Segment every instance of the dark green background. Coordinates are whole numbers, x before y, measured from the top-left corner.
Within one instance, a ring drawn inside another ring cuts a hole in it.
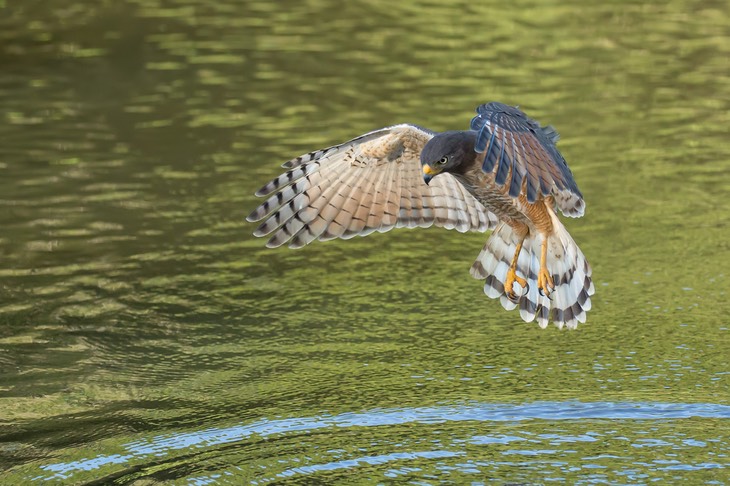
[[[503,2],[142,0],[112,1],[0,1],[0,460],[9,483],[51,478],[75,484],[102,478],[122,484],[177,480],[181,484],[320,481],[429,484],[501,481],[642,484],[652,480],[727,481],[730,449],[729,394],[730,159],[730,15],[725,1],[531,1]],[[412,122],[437,130],[466,128],[476,105],[492,100],[515,104],[562,133],[561,148],[587,201],[586,217],[565,222],[592,265],[596,288],[593,309],[578,331],[541,330],[486,298],[467,270],[487,237],[435,229],[396,231],[360,239],[315,244],[298,251],[266,249],[244,218],[258,202],[251,194],[290,158],[393,123]],[[226,441],[206,440],[206,433],[229,434]],[[679,408],[679,416],[665,413],[666,403]]]

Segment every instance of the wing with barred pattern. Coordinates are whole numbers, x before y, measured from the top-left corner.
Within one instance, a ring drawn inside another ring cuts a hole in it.
[[[247,217],[249,221],[263,221],[253,234],[260,237],[271,235],[266,246],[277,247],[287,243],[292,248],[299,248],[315,240],[325,240],[367,235],[375,231],[384,232],[397,227],[428,227],[434,225],[463,232],[471,230],[483,232],[494,228],[499,220],[488,211],[450,174],[444,174],[436,178],[428,185],[424,184],[420,161],[420,152],[434,133],[413,125],[401,124],[368,133],[342,144],[309,153],[291,160],[283,165],[289,170],[262,187],[255,195],[268,198]]]

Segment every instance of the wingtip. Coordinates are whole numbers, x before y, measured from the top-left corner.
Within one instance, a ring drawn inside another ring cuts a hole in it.
[[[271,183],[267,183],[267,184],[258,189],[254,194],[258,197],[264,197],[270,194],[275,189],[272,187],[270,188]]]
[[[278,241],[275,236],[271,238],[265,244],[266,248],[273,249],[280,247],[286,241]]]
[[[271,233],[275,228],[267,228],[266,222],[262,224],[255,230],[254,229],[253,235],[257,237],[263,237]]]
[[[260,221],[269,213],[269,209],[266,204],[262,204],[256,208],[246,217],[246,221],[253,223]]]

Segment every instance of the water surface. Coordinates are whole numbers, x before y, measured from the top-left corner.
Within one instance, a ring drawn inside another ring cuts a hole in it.
[[[730,224],[728,159],[730,16],[723,2],[451,2],[298,2],[145,0],[108,2],[53,0],[41,4],[0,1],[0,137],[0,460],[8,483],[127,484],[146,481],[184,484],[334,482],[437,484],[475,482],[576,483],[727,482],[730,392],[728,388]],[[565,223],[593,266],[597,293],[587,323],[574,332],[541,330],[483,296],[480,283],[467,274],[486,236],[434,229],[397,231],[346,241],[317,243],[299,251],[266,249],[244,218],[258,202],[252,194],[290,158],[392,123],[412,122],[437,130],[466,128],[475,106],[493,99],[517,105],[562,133],[561,147],[587,200],[586,217]]]

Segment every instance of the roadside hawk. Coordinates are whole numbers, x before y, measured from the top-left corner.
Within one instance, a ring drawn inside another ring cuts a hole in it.
[[[567,217],[581,217],[584,213],[585,203],[565,160],[555,145],[559,137],[554,128],[541,126],[517,108],[496,102],[478,106],[469,130],[438,133],[410,124],[399,124],[370,132],[342,144],[308,153],[283,164],[287,171],[262,187],[255,195],[268,198],[246,218],[251,222],[264,220],[254,232],[256,236],[271,235],[266,246],[274,248],[287,243],[290,248],[300,248],[315,240],[346,239],[401,227],[427,227],[434,225],[460,231],[493,231],[471,268],[471,276],[485,281],[484,292],[489,298],[498,299],[506,310],[517,308],[526,323],[535,320],[544,329],[550,320],[560,327],[574,328],[585,321],[594,291],[590,267],[583,254],[557,216],[557,208]]]

